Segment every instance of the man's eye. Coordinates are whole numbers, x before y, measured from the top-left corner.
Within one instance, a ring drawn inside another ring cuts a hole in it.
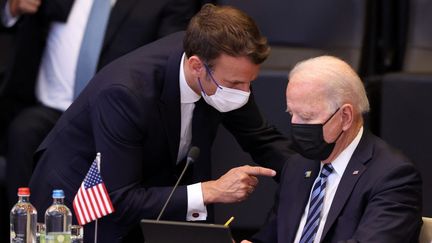
[[[301,120],[306,123],[307,122],[311,121],[312,120],[311,117],[300,117]]]

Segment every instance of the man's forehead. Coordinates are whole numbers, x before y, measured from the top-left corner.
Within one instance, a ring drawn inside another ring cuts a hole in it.
[[[321,113],[321,112],[325,113],[326,111],[328,101],[323,91],[319,89],[314,89],[306,88],[303,86],[297,88],[294,84],[293,86],[288,88],[287,95],[287,105],[288,110],[292,112],[299,112],[316,115]]]

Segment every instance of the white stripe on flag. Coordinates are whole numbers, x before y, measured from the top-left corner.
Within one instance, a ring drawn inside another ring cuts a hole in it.
[[[78,196],[79,195],[75,195],[75,197],[73,203],[74,208],[76,212],[78,221],[80,225],[83,225],[84,221],[84,216],[79,205]]]
[[[79,204],[81,208],[84,213],[85,219],[85,223],[87,223],[91,221],[88,213],[87,208],[85,204],[84,197],[83,199],[82,191],[85,190],[83,185],[82,187],[78,192],[78,194]]]
[[[83,190],[82,193],[84,197],[85,205],[90,215],[90,219],[92,220],[96,219],[92,205],[91,205],[89,197],[87,193],[87,190]]]
[[[94,195],[94,188],[96,187],[93,187],[88,190],[89,196],[91,200],[91,204],[92,204],[95,211],[96,217],[99,218],[103,216],[100,213],[98,206],[98,204]]]
[[[94,190],[97,200],[99,206],[102,212],[103,217],[104,215],[108,215],[107,214],[106,210],[102,202],[101,195],[100,196],[101,192],[99,191],[99,187],[95,187],[95,190]]]
[[[108,212],[111,213],[113,212],[111,205],[108,201],[107,196],[107,192],[103,186],[103,184],[99,184],[98,186],[100,191],[101,190],[103,192],[102,195],[103,201],[105,205]]]

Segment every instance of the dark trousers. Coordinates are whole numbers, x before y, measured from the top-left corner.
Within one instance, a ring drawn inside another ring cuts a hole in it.
[[[2,96],[0,94],[0,156],[5,156],[7,149],[7,134],[9,126],[12,120],[24,109],[33,104],[22,102],[13,98]]]
[[[10,123],[7,136],[7,142],[8,146],[6,154],[6,181],[9,209],[17,202],[17,189],[20,187],[27,187],[29,183],[33,170],[36,165],[33,159],[33,154],[43,140],[55,124],[63,112],[40,105],[31,107],[25,109],[16,116],[14,120]]]

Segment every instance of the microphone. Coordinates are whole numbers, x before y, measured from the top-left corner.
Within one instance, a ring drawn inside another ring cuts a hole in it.
[[[187,157],[185,166],[171,192],[159,214],[156,220],[157,221],[159,221],[169,202],[172,196],[183,176],[189,165],[190,164],[194,162],[198,158],[200,153],[200,149],[198,147],[194,146],[189,150]]]

